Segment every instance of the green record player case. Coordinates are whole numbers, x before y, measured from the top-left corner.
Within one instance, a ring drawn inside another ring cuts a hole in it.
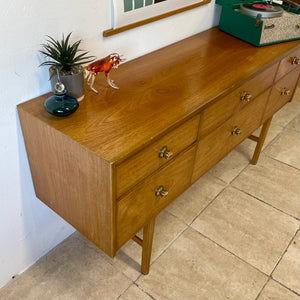
[[[219,29],[256,46],[261,46],[293,40],[300,39],[300,11],[290,8],[288,12],[286,6],[280,5],[284,10],[281,17],[259,19],[245,14],[239,11],[240,4],[245,3],[252,3],[255,1],[231,0],[216,0],[216,3],[222,6],[222,8],[219,25]]]

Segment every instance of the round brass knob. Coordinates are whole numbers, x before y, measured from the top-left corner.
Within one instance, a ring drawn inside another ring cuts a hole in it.
[[[241,128],[240,130],[236,125],[232,130],[232,135],[240,135],[242,132]]]
[[[300,23],[295,26],[297,27],[295,28],[300,29]]]
[[[282,94],[280,95],[287,96],[290,94],[290,90],[286,89],[287,88],[282,88],[280,93]]]
[[[295,56],[293,57],[291,57],[291,64],[294,64],[299,65],[300,63],[300,58],[298,58]]]
[[[251,94],[250,94],[246,91],[244,91],[241,95],[240,100],[241,98],[241,101],[249,102],[251,100],[252,96]]]
[[[163,186],[159,186],[156,190],[155,192],[155,196],[158,197],[166,198],[168,195],[168,191],[164,189],[164,188]]]
[[[167,146],[164,146],[159,152],[159,158],[164,158],[168,160],[169,159],[173,156],[173,152],[169,150],[168,150]]]

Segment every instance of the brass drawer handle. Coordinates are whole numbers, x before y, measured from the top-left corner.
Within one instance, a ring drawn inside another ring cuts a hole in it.
[[[236,125],[232,130],[232,135],[240,135],[242,132],[241,128],[240,130]]]
[[[282,88],[280,92],[281,95],[284,96],[288,96],[290,94],[290,90],[286,89],[287,88]]]
[[[295,56],[290,58],[291,60],[291,64],[293,65],[294,64],[299,65],[300,63],[300,58],[298,58]]]
[[[166,198],[168,195],[168,191],[164,189],[164,188],[163,186],[159,186],[155,192],[155,196],[158,197]]]
[[[241,95],[240,100],[241,98],[241,101],[249,102],[251,100],[252,96],[251,94],[250,94],[246,91],[244,91]]]
[[[164,158],[168,160],[169,159],[173,156],[173,152],[169,150],[168,150],[167,146],[164,146],[159,152],[159,158]]]

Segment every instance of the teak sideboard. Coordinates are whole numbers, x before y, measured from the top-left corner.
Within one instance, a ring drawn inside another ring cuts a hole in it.
[[[149,269],[155,218],[162,210],[247,137],[257,143],[251,163],[256,164],[273,115],[292,98],[300,74],[300,41],[294,41],[258,48],[222,32],[216,27],[121,65],[112,75],[120,90],[115,90],[107,86],[103,74],[98,74],[95,85],[98,95],[86,87],[86,96],[75,113],[65,118],[52,116],[44,108],[44,102],[51,94],[44,95],[19,105],[18,110],[34,185],[36,196],[111,257],[130,239],[134,239],[142,248],[141,272],[147,274]],[[260,137],[251,133],[263,124]],[[143,240],[135,235],[143,228]]]

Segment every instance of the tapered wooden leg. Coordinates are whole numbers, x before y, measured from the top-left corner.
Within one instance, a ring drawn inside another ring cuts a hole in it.
[[[266,121],[263,125],[260,135],[257,140],[257,144],[252,158],[251,164],[256,165],[262,149],[265,139],[269,129],[271,123],[272,117]]]
[[[150,264],[152,248],[153,234],[154,232],[155,218],[152,218],[149,223],[144,227],[143,232],[142,254],[141,268],[141,272],[145,275],[149,273]]]

